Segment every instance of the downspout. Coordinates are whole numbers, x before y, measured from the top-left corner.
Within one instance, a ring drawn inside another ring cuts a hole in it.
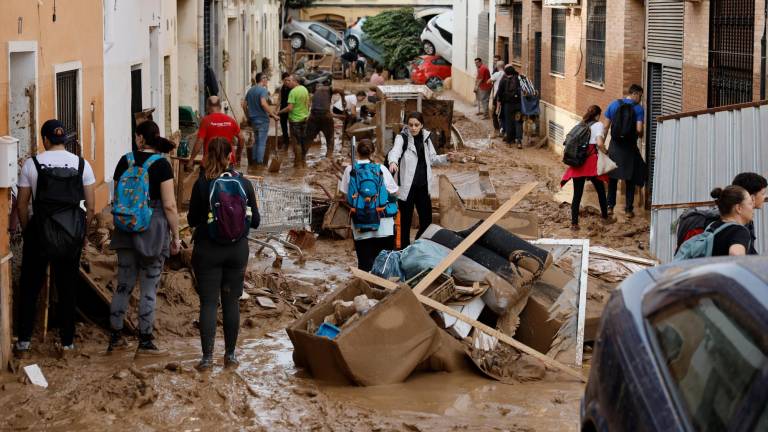
[[[205,75],[204,52],[205,41],[204,38],[204,28],[205,0],[198,0],[197,32],[198,46],[198,51],[197,55],[198,59],[198,84],[199,106],[199,112],[201,116],[205,114]]]

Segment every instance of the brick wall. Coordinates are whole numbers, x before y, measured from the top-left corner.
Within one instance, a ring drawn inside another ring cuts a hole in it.
[[[684,27],[685,31],[684,40],[683,81],[683,111],[689,111],[707,108],[708,79],[709,13],[709,0],[703,0],[699,3],[691,2],[686,2],[685,7]]]

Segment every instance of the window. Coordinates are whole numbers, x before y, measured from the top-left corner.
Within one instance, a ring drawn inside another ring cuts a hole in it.
[[[64,126],[66,137],[66,141],[65,146],[66,150],[76,154],[80,154],[79,141],[79,112],[78,89],[78,70],[71,70],[63,72],[56,73],[57,116]]]
[[[313,24],[308,28],[312,31],[320,36],[327,41],[335,44],[335,37],[332,32],[330,32],[325,28],[317,24]]]
[[[441,66],[450,66],[451,64],[441,57],[435,59],[433,59],[431,63],[434,65]]]
[[[565,68],[565,35],[566,9],[553,9],[551,13],[551,73],[560,75],[564,74]]]
[[[522,3],[517,3],[512,6],[513,39],[512,42],[512,55],[513,59],[517,60],[521,60],[522,50]]]
[[[756,8],[754,0],[710,0],[709,65],[708,90],[708,108],[747,102],[753,100],[753,65],[755,36],[754,32]]]
[[[765,351],[759,346],[753,334],[732,317],[745,314],[736,307],[716,294],[684,301],[654,314],[650,319],[660,350],[660,361],[666,365],[680,402],[686,410],[695,429],[703,431],[730,430],[740,421],[739,412],[745,403],[755,404],[755,400],[749,400],[752,387],[762,385],[760,376],[768,361]]]
[[[438,31],[443,39],[449,44],[452,44],[452,33],[445,29],[441,27],[435,22],[434,26]]]
[[[587,22],[586,45],[586,81],[599,84],[603,84],[605,80],[605,51],[606,29],[606,0],[590,0]]]

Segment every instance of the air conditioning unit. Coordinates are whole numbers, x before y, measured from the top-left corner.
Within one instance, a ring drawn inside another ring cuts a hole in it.
[[[496,0],[496,6],[510,6],[512,2],[512,0]]]
[[[553,8],[581,8],[581,0],[544,0],[543,6]]]

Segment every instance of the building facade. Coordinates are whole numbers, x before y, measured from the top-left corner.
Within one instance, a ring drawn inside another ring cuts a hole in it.
[[[477,71],[474,62],[474,58],[481,58],[485,64],[490,65],[493,61],[493,57],[495,53],[496,6],[497,0],[455,0],[453,7],[453,17],[452,78],[452,89],[466,100],[475,101],[474,86]]]

